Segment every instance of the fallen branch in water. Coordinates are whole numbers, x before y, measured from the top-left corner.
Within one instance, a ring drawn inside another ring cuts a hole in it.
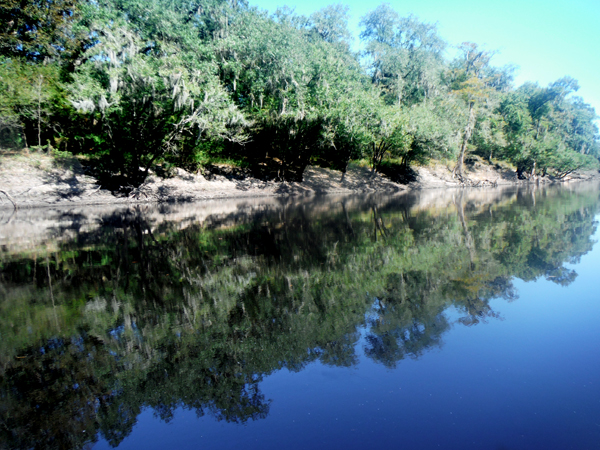
[[[4,194],[13,205],[14,209],[16,210],[18,207],[16,203],[12,197],[6,192],[2,190],[0,190],[0,193]]]
[[[478,180],[469,178],[465,176],[456,176],[459,182],[462,187],[498,187],[498,179],[491,181],[487,179],[483,180]]]
[[[90,192],[86,193],[85,196],[88,196],[94,194],[100,190],[101,188],[101,186],[99,186],[99,187],[95,189]]]

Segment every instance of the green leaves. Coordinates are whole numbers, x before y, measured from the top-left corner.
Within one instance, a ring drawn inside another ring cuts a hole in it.
[[[504,118],[508,145],[506,155],[516,165],[521,176],[541,174],[553,174],[559,178],[563,178],[577,169],[597,167],[597,163],[593,157],[597,142],[598,130],[594,123],[595,111],[579,98],[568,96],[578,88],[577,81],[566,76],[544,88],[532,83],[525,84],[516,91],[506,95],[499,108],[499,112]]]
[[[387,103],[412,105],[433,97],[438,93],[443,62],[442,57],[446,44],[438,35],[436,26],[419,21],[415,16],[401,18],[386,4],[382,4],[362,18],[360,23],[363,28],[360,36],[366,45],[365,54],[369,62],[369,69],[374,83],[379,86]]]
[[[196,145],[200,140],[227,140],[241,143],[246,139],[244,130],[248,123],[244,116],[236,107],[220,83],[216,64],[209,59],[202,58],[202,52],[189,43],[192,39],[197,47],[203,46],[199,36],[193,37],[188,26],[175,27],[174,22],[184,19],[172,10],[163,15],[164,2],[158,0],[148,3],[142,11],[138,2],[115,1],[112,5],[109,1],[104,4],[110,14],[100,10],[90,11],[91,30],[98,38],[98,42],[84,53],[85,61],[73,74],[70,99],[72,104],[81,114],[92,116],[98,125],[94,131],[105,135],[112,165],[135,184],[139,177],[139,169],[148,169],[153,162],[167,154],[176,154]],[[134,20],[140,13],[154,28],[138,29]]]
[[[352,39],[352,35],[348,29],[349,9],[347,5],[338,4],[336,5],[329,5],[314,13],[310,17],[310,27],[323,41],[331,43],[339,43],[348,46]]]
[[[31,1],[13,0],[3,0],[0,9],[0,56],[23,58],[32,61],[43,61],[47,59],[56,60],[70,55],[79,44],[78,40],[81,36],[74,32],[73,23],[79,12],[79,0],[57,0],[49,1],[35,0]]]
[[[164,161],[193,170],[213,156],[239,161],[256,175],[299,180],[309,161],[344,170],[350,159],[369,157],[376,166],[388,156],[401,159],[403,166],[457,153],[460,162],[468,152],[510,160],[521,173],[531,172],[534,165],[543,172],[565,174],[565,167],[582,166],[578,156],[558,157],[573,151],[584,156],[585,166],[600,155],[599,135],[595,110],[574,95],[578,82],[565,76],[543,89],[532,82],[513,90],[514,66],[495,67],[490,63],[494,53],[473,43],[462,43],[455,61],[445,61],[446,42],[438,35],[437,26],[411,16],[401,17],[387,4],[380,5],[360,20],[364,51],[360,56],[350,50],[349,8],[341,4],[327,6],[306,17],[288,8],[281,8],[272,16],[241,1],[217,0],[116,0],[29,2],[6,0],[0,8],[0,18],[7,26],[0,36],[0,145],[13,147],[50,142],[76,153],[91,153],[105,176],[125,177],[118,182],[126,185],[140,182],[151,165]]]
[[[11,147],[28,144],[23,142],[25,128],[35,131],[31,134],[36,137],[29,144],[34,145],[40,145],[52,137],[56,124],[53,117],[64,105],[64,96],[63,85],[60,81],[59,67],[55,65],[43,65],[35,64],[16,58],[0,58],[0,131],[2,131],[2,146]]]

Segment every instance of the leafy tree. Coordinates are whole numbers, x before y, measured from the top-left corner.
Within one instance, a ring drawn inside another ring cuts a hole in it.
[[[567,138],[567,145],[572,149],[582,154],[593,154],[597,148],[600,137],[598,127],[595,122],[598,118],[595,109],[583,101],[581,97],[573,96],[564,106],[564,121],[561,121],[563,125],[563,132]]]
[[[351,43],[352,36],[348,28],[349,8],[347,5],[338,4],[336,5],[329,5],[310,15],[309,20],[309,28],[319,36],[323,41],[335,44],[338,43],[346,47]]]
[[[344,171],[352,159],[369,158],[375,171],[391,167],[407,173],[411,164],[422,164],[433,158],[456,156],[455,176],[465,182],[464,161],[470,151],[489,160],[504,159],[515,165],[521,178],[551,175],[561,178],[580,168],[595,168],[600,157],[600,141],[595,110],[576,95],[578,81],[566,76],[544,88],[529,82],[517,89],[512,88],[514,66],[496,67],[491,64],[493,53],[473,43],[463,43],[454,62],[445,61],[446,42],[438,35],[437,25],[424,22],[413,16],[401,17],[388,4],[382,4],[360,19],[363,54],[353,53],[348,25],[349,8],[340,4],[327,6],[305,17],[284,6],[271,15],[240,0],[73,0],[39,1],[5,0],[0,7],[0,124],[0,144],[5,147],[49,144],[84,155],[103,183],[112,188],[128,190],[142,181],[152,166],[164,162],[194,170],[209,160],[228,159],[258,177],[299,182],[307,165],[313,163]]]
[[[454,113],[456,106],[452,98],[440,96],[432,101],[419,104],[403,110],[402,113],[405,118],[410,145],[406,146],[400,154],[402,164],[405,170],[414,162],[423,164],[430,160],[453,155],[457,146],[456,131],[458,125],[455,121],[457,117]]]
[[[536,172],[545,175],[551,170],[558,178],[563,178],[577,169],[585,167],[593,167],[594,159],[586,157],[585,148],[594,148],[596,129],[593,123],[594,110],[581,102],[578,98],[573,99],[568,96],[578,88],[577,81],[567,77],[550,84],[547,88],[540,88],[537,84],[528,83],[507,95],[498,109],[507,124],[506,133],[508,144],[506,156],[517,165],[517,171],[521,177],[536,177]],[[583,122],[587,123],[585,127],[580,127]]]
[[[91,5],[89,13],[93,24],[91,29],[98,35],[98,42],[85,53],[86,62],[76,69],[70,89],[71,103],[92,126],[88,132],[98,137],[95,151],[104,151],[108,156],[108,169],[113,173],[119,171],[127,183],[134,185],[143,179],[149,168],[159,158],[184,151],[207,139],[222,139],[241,142],[245,139],[244,131],[247,121],[231,101],[219,81],[214,64],[202,56],[203,47],[199,40],[193,38],[193,24],[176,26],[176,22],[182,18],[179,13],[164,14],[161,0],[144,3],[144,13],[156,28],[137,31],[136,23],[128,18],[135,17],[141,5],[135,1],[118,1],[107,11]],[[188,44],[177,47],[171,43],[178,41]]]
[[[369,62],[369,69],[374,83],[380,86],[387,103],[400,105],[405,104],[410,105],[433,97],[439,93],[440,75],[443,65],[442,55],[447,44],[438,36],[436,25],[420,22],[414,15],[402,19],[386,4],[382,4],[362,18],[360,24],[364,28],[360,35],[366,46],[365,54]]]
[[[221,79],[240,107],[255,119],[251,131],[251,139],[246,145],[233,147],[230,151],[248,161],[261,175],[282,180],[301,180],[304,169],[311,160],[317,160],[336,168],[345,169],[350,158],[360,153],[364,126],[358,124],[365,115],[356,106],[357,102],[367,107],[377,100],[357,62],[342,39],[346,25],[345,8],[331,7],[318,12],[310,20],[296,15],[291,11],[281,10],[273,17],[254,11],[242,14],[229,31],[228,44],[222,47],[220,42],[214,42],[221,49]]]
[[[462,140],[460,145],[456,164],[453,173],[461,182],[467,178],[464,172],[464,160],[477,120],[482,114],[498,87],[496,83],[497,76],[494,72],[490,72],[490,62],[495,53],[479,48],[475,43],[465,42],[459,46],[459,55],[454,62],[450,75],[450,87],[453,93],[464,101],[467,109],[466,117],[466,123],[462,132]]]
[[[403,117],[393,109],[388,107],[384,107],[377,110],[368,120],[367,130],[370,136],[371,151],[370,155],[372,166],[372,173],[378,170],[385,156],[398,156],[407,154],[410,143],[408,135],[406,131],[407,127]]]
[[[64,89],[60,80],[59,68],[54,65],[44,65],[34,64],[18,59],[0,59],[0,129],[3,145],[9,147],[32,144],[39,146],[52,138],[53,143],[55,135],[60,134],[60,124],[57,120],[57,110],[64,106]]]

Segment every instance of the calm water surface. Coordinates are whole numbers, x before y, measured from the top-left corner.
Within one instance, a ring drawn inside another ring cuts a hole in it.
[[[420,449],[600,449],[600,306],[599,185],[582,184],[563,188],[472,191],[432,191],[401,197],[359,197],[253,201],[108,210],[98,209],[0,212],[0,449],[198,449],[395,448]]]

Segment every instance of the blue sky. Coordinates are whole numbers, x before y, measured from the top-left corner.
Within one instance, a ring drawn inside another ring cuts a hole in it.
[[[424,21],[438,23],[441,36],[454,45],[468,40],[501,52],[493,59],[496,66],[511,63],[519,66],[516,81],[517,85],[527,81],[536,81],[543,86],[565,75],[571,76],[579,81],[581,88],[577,94],[593,106],[600,116],[600,0],[501,0],[493,2],[478,0],[435,0],[397,1],[387,1],[402,17],[412,13]],[[285,5],[295,8],[297,13],[307,15],[329,4],[342,3],[350,6],[350,28],[354,33],[358,44],[358,24],[360,17],[377,6],[381,2],[367,2],[355,0],[338,1],[310,0],[249,0],[251,5],[274,12],[277,7]]]

